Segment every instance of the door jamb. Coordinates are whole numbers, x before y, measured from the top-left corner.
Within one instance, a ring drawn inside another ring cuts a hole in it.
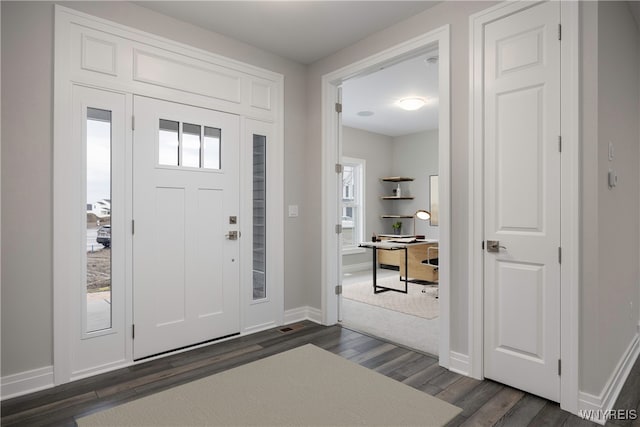
[[[334,230],[337,219],[338,197],[334,164],[339,163],[337,146],[338,140],[336,117],[334,108],[338,94],[337,88],[344,80],[367,71],[372,71],[383,65],[409,57],[437,45],[439,52],[439,145],[440,205],[440,258],[439,279],[440,323],[439,362],[441,366],[448,368],[450,357],[450,226],[451,219],[450,202],[451,177],[450,172],[450,29],[449,24],[399,44],[322,76],[322,243],[321,272],[322,294],[322,323],[329,326],[338,322],[338,298],[334,290],[339,274],[339,263],[335,255],[338,251],[339,239]]]
[[[578,410],[579,388],[579,285],[580,274],[579,251],[581,238],[580,233],[580,152],[579,148],[580,128],[580,101],[579,2],[560,1],[560,22],[562,26],[561,71],[561,122],[562,145],[561,168],[561,244],[562,250],[560,318],[562,374],[560,381],[560,408],[576,414]],[[469,217],[469,232],[468,237],[471,247],[469,254],[469,307],[468,342],[471,377],[483,379],[483,252],[482,248],[484,212],[483,199],[483,110],[484,100],[482,94],[483,72],[483,61],[482,54],[484,25],[534,5],[524,1],[513,2],[505,2],[470,16],[470,38],[469,155],[469,206],[472,213]]]

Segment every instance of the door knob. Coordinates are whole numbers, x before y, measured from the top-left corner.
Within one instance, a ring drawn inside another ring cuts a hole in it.
[[[501,243],[497,240],[488,240],[487,243],[487,252],[499,252],[501,248],[506,250],[507,248],[499,244]]]
[[[238,238],[238,231],[229,231],[229,233],[224,236],[229,240],[237,240]]]

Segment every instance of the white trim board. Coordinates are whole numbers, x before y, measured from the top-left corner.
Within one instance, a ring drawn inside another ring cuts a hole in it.
[[[284,325],[288,325],[294,323],[302,321],[307,320],[320,324],[322,324],[322,311],[316,308],[308,306],[302,306],[297,308],[286,310],[284,316]]]
[[[10,398],[16,397],[53,387],[54,385],[53,366],[48,366],[23,372],[2,377],[1,380],[1,400],[6,400]]]
[[[594,411],[593,413],[597,415],[590,420],[603,425],[608,421],[604,416],[609,411],[614,409],[614,405],[640,353],[640,335],[636,333],[626,350],[623,354],[612,374],[607,381],[601,393],[597,396],[584,392],[580,391],[579,396],[579,411]]]
[[[440,316],[439,361],[441,366],[449,368],[450,326],[450,224],[451,220],[450,203],[450,50],[450,29],[449,24],[414,38],[322,76],[322,250],[321,263],[322,303],[322,324],[332,325],[338,322],[338,297],[335,293],[335,285],[341,283],[338,235],[333,230],[338,220],[338,188],[334,164],[339,163],[339,119],[334,110],[334,105],[339,99],[338,88],[344,80],[359,74],[371,71],[384,64],[412,57],[437,46],[439,53],[439,161],[441,221],[440,226],[440,265],[439,274],[441,311]]]
[[[562,201],[561,224],[562,267],[561,272],[561,355],[563,370],[561,381],[560,402],[562,409],[576,414],[578,410],[579,362],[579,294],[580,202],[579,198],[580,192],[580,95],[579,2],[561,1],[560,21],[562,25],[561,72],[562,157],[561,164]],[[484,25],[532,6],[536,2],[518,1],[506,1],[469,17],[470,27],[469,144],[469,234],[470,249],[468,262],[469,270],[469,298],[468,341],[470,369],[469,375],[479,379],[483,378],[483,252],[480,243],[484,240],[483,231],[483,128],[482,122],[484,100],[482,95],[483,73],[482,47]]]
[[[469,376],[470,365],[469,364],[469,356],[464,354],[451,351],[450,354],[450,361],[449,370],[462,375]]]

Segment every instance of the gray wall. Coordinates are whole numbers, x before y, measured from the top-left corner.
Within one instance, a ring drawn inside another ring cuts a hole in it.
[[[365,159],[366,163],[365,190],[365,223],[364,238],[370,238],[373,232],[380,233],[384,232],[384,227],[390,220],[380,219],[380,215],[384,213],[388,203],[380,199],[380,195],[384,194],[385,187],[379,178],[392,174],[393,169],[391,159],[393,158],[392,137],[344,126],[343,131],[343,156]],[[370,269],[371,257],[371,252],[357,254],[343,255],[343,265],[350,265],[367,263]]]
[[[53,340],[52,271],[52,137],[54,4],[49,2],[3,2],[1,6],[2,80],[2,154],[1,158],[2,236],[1,260],[2,306],[1,355],[3,376],[51,365]],[[127,2],[70,2],[63,5],[206,50],[284,74],[285,82],[285,204],[300,204],[300,217],[285,220],[285,309],[307,305],[311,297],[310,288],[316,284],[308,280],[314,270],[307,271],[308,260],[306,230],[317,225],[309,220],[305,181],[307,152],[305,141],[306,119],[306,67],[251,46],[182,22]]]
[[[583,66],[582,87],[583,91],[582,210],[582,254],[580,362],[580,390],[598,396],[636,333],[639,319],[638,306],[640,276],[638,268],[639,251],[640,185],[638,170],[640,137],[638,128],[639,96],[638,30],[626,2],[582,3],[583,37],[582,44]],[[620,176],[617,187],[608,189],[607,174],[610,167]],[[610,140],[616,147],[613,161],[608,160],[608,144]]]
[[[309,204],[317,208],[309,219],[311,226],[307,236],[312,240],[320,240],[321,212],[320,207],[321,181],[320,161],[321,157],[321,79],[323,75],[360,60],[412,38],[449,24],[451,33],[451,169],[452,173],[451,190],[452,194],[451,201],[452,222],[451,231],[451,350],[464,354],[468,353],[468,303],[467,263],[469,242],[467,238],[468,230],[468,165],[469,39],[469,16],[490,6],[496,2],[468,2],[457,1],[441,3],[400,23],[378,32],[334,54],[311,65],[308,71],[307,109],[308,117],[307,137],[308,145],[306,168],[309,179],[307,193],[312,199]],[[315,278],[308,304],[320,308],[321,304],[320,263],[315,263],[309,277]],[[312,259],[321,259],[321,247],[312,247]]]
[[[399,213],[413,214],[419,209],[430,210],[430,190],[429,179],[430,175],[438,175],[438,130],[433,130],[407,135],[394,138],[393,147],[393,174],[408,176],[416,179],[412,182],[402,184],[404,194],[415,196],[413,200],[400,201],[394,202]],[[416,234],[423,235],[434,240],[439,238],[438,227],[429,226],[429,221],[416,220]],[[406,218],[403,222],[403,229],[405,234],[413,234],[413,220]]]

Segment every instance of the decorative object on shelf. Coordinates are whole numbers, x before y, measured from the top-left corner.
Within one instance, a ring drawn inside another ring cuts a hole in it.
[[[394,229],[394,234],[401,234],[402,225],[402,221],[398,221],[392,224],[392,228]]]
[[[422,209],[417,211],[416,212],[413,217],[413,235],[416,236],[416,218],[420,219],[425,221],[430,219],[431,215],[429,211],[423,210]]]
[[[395,192],[396,197],[401,197],[402,195],[400,183],[398,183]]]

